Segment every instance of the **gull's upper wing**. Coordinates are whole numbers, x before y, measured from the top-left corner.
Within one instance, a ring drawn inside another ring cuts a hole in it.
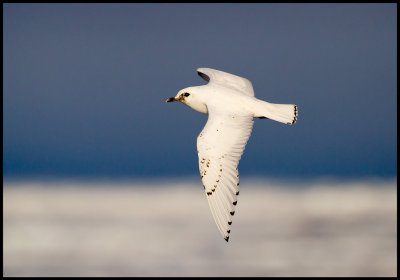
[[[221,71],[209,68],[198,68],[197,71],[199,75],[206,81],[210,84],[217,84],[226,87],[232,88],[244,94],[249,96],[254,97],[254,93],[252,83],[248,79],[241,77],[228,73]]]
[[[253,115],[240,115],[232,113],[220,112],[212,107],[208,107],[209,117],[205,126],[197,139],[197,147],[199,159],[199,168],[204,188],[211,211],[219,230],[226,241],[228,242],[232,217],[235,212],[234,207],[237,203],[237,199],[239,182],[238,164],[250,135],[253,127]]]

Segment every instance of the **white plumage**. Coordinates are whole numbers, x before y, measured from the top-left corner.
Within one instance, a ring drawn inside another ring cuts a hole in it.
[[[167,98],[167,102],[179,101],[202,113],[209,115],[207,123],[197,138],[197,145],[200,173],[207,199],[214,219],[220,232],[226,241],[228,241],[233,217],[239,193],[239,181],[238,164],[252,131],[254,117],[267,118],[287,124],[293,124],[297,119],[297,106],[293,105],[269,103],[255,98],[251,82],[244,78],[214,69],[206,68],[198,68],[197,73],[209,83],[203,86],[191,87],[180,90],[174,98]]]

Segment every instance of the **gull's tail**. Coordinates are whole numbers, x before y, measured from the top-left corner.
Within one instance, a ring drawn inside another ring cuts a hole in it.
[[[275,104],[259,100],[258,99],[255,105],[255,112],[254,117],[261,118],[266,118],[274,120],[282,123],[289,124],[293,124],[296,122],[298,113],[297,105],[287,104]]]

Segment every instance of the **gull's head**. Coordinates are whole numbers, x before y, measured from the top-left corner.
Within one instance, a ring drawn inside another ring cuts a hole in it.
[[[207,114],[208,112],[207,107],[204,102],[203,103],[201,96],[202,98],[201,91],[197,88],[199,87],[189,87],[179,91],[175,97],[168,98],[165,102],[169,102],[178,101],[184,104],[201,113]]]

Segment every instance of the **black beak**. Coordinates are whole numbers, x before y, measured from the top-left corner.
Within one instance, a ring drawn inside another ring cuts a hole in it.
[[[175,97],[170,97],[172,98],[169,98],[165,101],[167,102],[171,102],[176,101]]]

